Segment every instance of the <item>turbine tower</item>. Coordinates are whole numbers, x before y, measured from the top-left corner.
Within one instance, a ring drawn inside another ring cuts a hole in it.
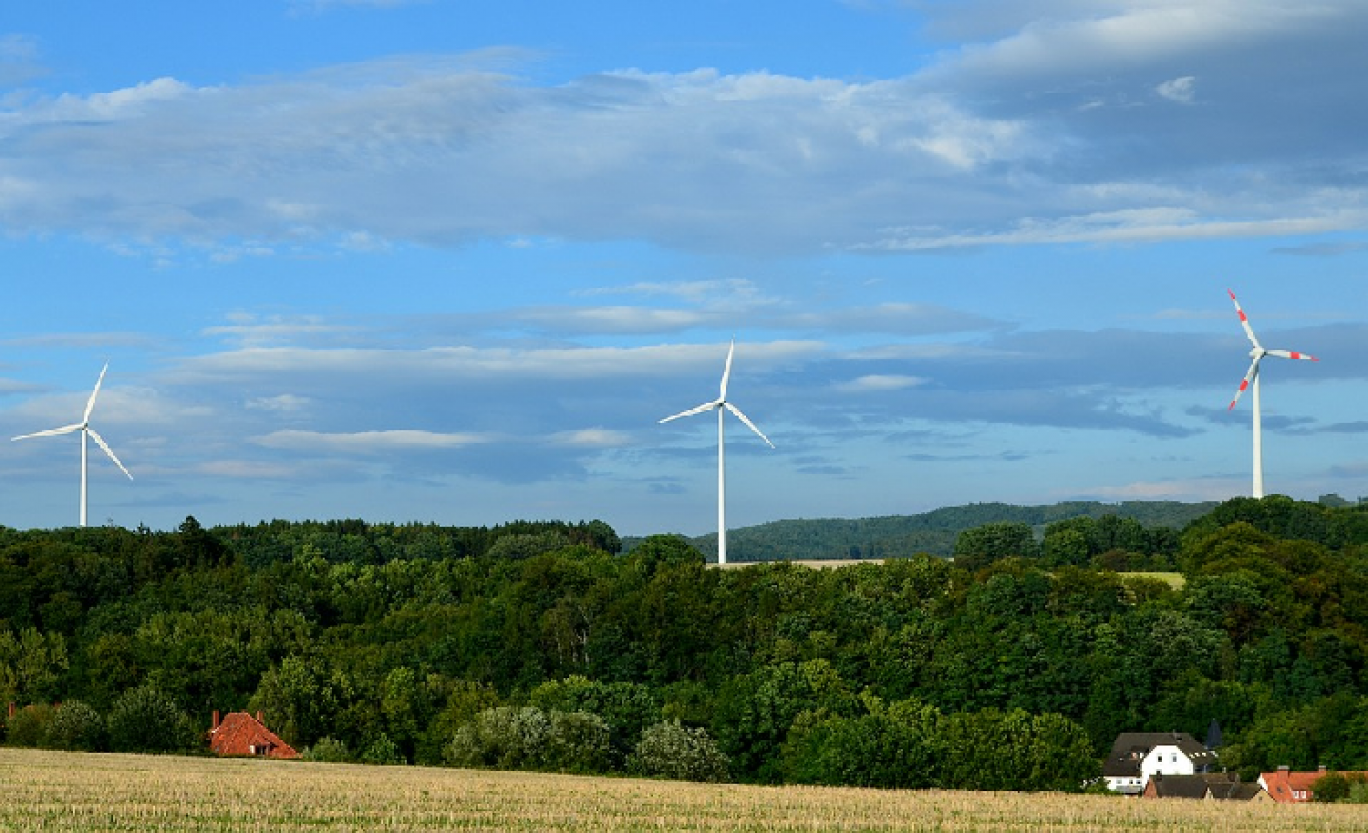
[[[53,429],[49,429],[11,438],[15,441],[37,437],[63,435],[79,431],[81,435],[80,523],[81,528],[87,526],[88,436],[94,439],[99,446],[129,479],[134,479],[98,432],[90,426],[90,417],[104,377],[108,367],[107,361],[86,404],[81,422]]]
[[[725,445],[724,412],[728,410],[772,448],[773,444],[745,414],[727,400],[727,390],[734,352],[735,342],[733,338],[729,349],[717,399],[660,420],[661,424],[677,419],[713,410],[717,411],[718,438],[718,565],[726,565],[725,476]]]
[[[1249,369],[1228,408],[1233,409],[1244,391],[1252,385],[1253,457],[1253,474],[1252,497],[1261,499],[1264,495],[1262,461],[1260,388],[1259,381],[1259,364],[1267,356],[1301,360],[1319,361],[1314,356],[1294,351],[1265,349],[1259,342],[1233,291],[1227,289],[1237,311],[1241,324],[1252,346],[1249,354],[1252,360]]]

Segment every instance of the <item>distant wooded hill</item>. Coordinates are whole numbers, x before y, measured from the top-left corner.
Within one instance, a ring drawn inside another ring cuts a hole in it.
[[[1076,501],[1040,506],[1019,506],[1000,503],[978,503],[937,509],[928,513],[855,519],[803,519],[779,521],[728,531],[728,561],[741,562],[904,558],[922,552],[944,557],[952,556],[957,536],[964,530],[999,522],[1025,523],[1035,528],[1038,537],[1048,523],[1080,517],[1100,518],[1110,514],[1133,519],[1145,526],[1181,528],[1216,507],[1215,502],[1137,501],[1107,503],[1092,501]],[[716,534],[710,534],[688,539],[693,546],[712,558],[716,557]],[[644,539],[623,537],[624,551],[629,551]]]

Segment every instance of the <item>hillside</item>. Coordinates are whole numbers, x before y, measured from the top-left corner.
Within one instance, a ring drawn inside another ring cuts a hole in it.
[[[936,509],[928,513],[855,519],[795,519],[730,530],[728,538],[729,561],[737,562],[881,558],[903,558],[921,552],[950,557],[960,531],[998,522],[1026,523],[1036,528],[1038,534],[1050,523],[1077,517],[1099,518],[1110,514],[1133,519],[1146,526],[1182,527],[1216,507],[1216,503],[1186,503],[1171,501],[1133,501],[1118,503],[1075,501],[1050,505],[1018,506],[1000,503],[979,503]],[[716,534],[689,538],[690,543],[702,552],[716,558]],[[623,538],[624,551],[629,551],[642,539]]]

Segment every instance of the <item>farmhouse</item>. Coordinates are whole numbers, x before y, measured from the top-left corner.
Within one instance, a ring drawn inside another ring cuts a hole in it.
[[[1181,798],[1205,800],[1260,801],[1272,801],[1266,791],[1257,783],[1241,783],[1238,773],[1226,773],[1202,773],[1190,775],[1166,775],[1158,772],[1150,778],[1141,796],[1145,798]]]
[[[1276,771],[1261,773],[1258,782],[1269,794],[1273,801],[1280,803],[1304,803],[1314,801],[1314,785],[1317,780],[1328,774],[1326,767],[1322,766],[1317,771],[1292,771],[1286,766],[1281,766]],[[1349,776],[1353,779],[1368,779],[1368,772],[1341,772],[1338,774]]]
[[[219,711],[213,713],[213,724],[209,732],[210,750],[215,754],[225,756],[261,756],[273,758],[299,758],[299,753],[272,732],[263,724],[261,711],[254,716],[246,712],[229,713],[220,722]]]
[[[1154,774],[1175,775],[1190,775],[1209,772],[1216,763],[1218,756],[1187,733],[1170,732],[1166,733],[1123,733],[1119,735],[1103,767],[1103,775],[1112,791],[1130,795],[1142,794]]]

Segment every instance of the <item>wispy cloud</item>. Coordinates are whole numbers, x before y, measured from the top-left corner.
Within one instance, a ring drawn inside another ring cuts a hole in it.
[[[1185,76],[1162,82],[1155,91],[1163,98],[1183,104],[1190,104],[1194,101],[1196,86],[1196,79],[1192,76]]]
[[[927,380],[919,377],[887,374],[871,374],[837,384],[836,388],[843,392],[850,392],[887,391],[900,390],[924,384]]]
[[[321,451],[369,454],[390,450],[450,449],[488,442],[492,439],[486,435],[455,433],[438,433],[420,430],[394,429],[364,431],[348,433],[327,433],[303,430],[281,430],[262,436],[251,438],[251,442],[270,448],[300,451]]]

